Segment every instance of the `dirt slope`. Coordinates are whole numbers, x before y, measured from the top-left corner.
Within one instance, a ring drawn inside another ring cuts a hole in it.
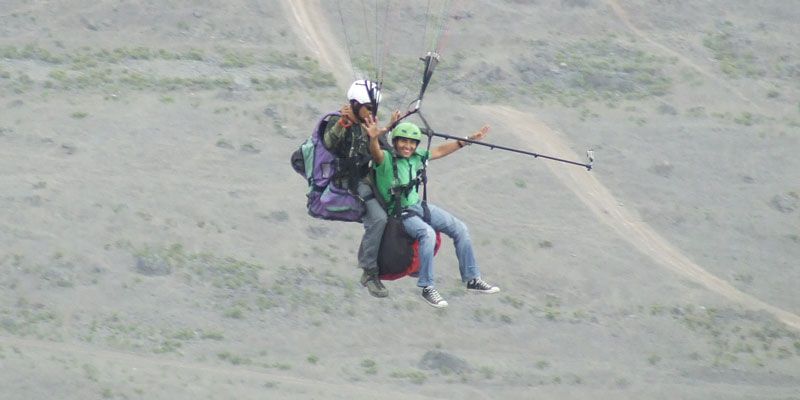
[[[551,171],[589,207],[596,216],[638,249],[666,267],[734,301],[755,309],[767,310],[788,325],[800,331],[800,316],[768,304],[735,288],[727,282],[710,273],[691,260],[638,218],[618,206],[619,202],[607,188],[590,174],[578,169],[549,164]],[[488,117],[499,114],[503,116],[508,130],[515,132],[526,132],[530,130],[536,133],[535,141],[527,136],[518,136],[522,141],[544,148],[543,154],[557,154],[569,159],[583,160],[570,150],[569,146],[560,139],[554,130],[535,118],[532,114],[500,106],[483,106],[478,109]],[[311,49],[317,53],[323,65],[332,65],[332,54],[346,54],[345,50],[331,51],[339,45],[333,40],[322,41],[322,37],[329,38],[333,36],[324,34],[328,21],[314,11],[319,5],[303,1],[286,0],[297,20],[297,27],[304,30],[303,37],[308,38]],[[644,34],[633,26],[622,8],[616,1],[610,0],[609,5],[631,30],[666,53],[678,56],[681,60],[707,76],[712,77],[708,72],[671,50],[646,38]],[[724,85],[746,101],[753,103],[733,87]]]
[[[767,310],[788,325],[800,330],[800,319],[797,315],[766,303],[737,289],[724,280],[710,273],[681,252],[656,232],[653,228],[642,222],[639,217],[626,210],[607,188],[590,173],[578,168],[567,168],[549,162],[550,171],[566,186],[590,209],[597,218],[642,252],[655,260],[661,265],[686,277],[731,300],[757,310]],[[534,135],[518,135],[519,141],[543,148],[542,154],[558,154],[568,159],[581,160],[580,156],[576,155],[563,140],[558,133],[528,113],[500,106],[475,107],[487,115],[501,114],[508,129],[513,132],[532,132]]]
[[[423,107],[432,127],[461,136],[489,122],[491,142],[579,160],[590,146],[599,158],[593,171],[473,145],[430,165],[430,198],[468,223],[484,277],[503,288],[497,296],[470,296],[459,279],[454,252],[448,240],[436,260],[437,285],[451,307],[435,311],[421,300],[413,278],[386,282],[391,296],[375,300],[359,283],[354,261],[361,226],[309,218],[304,207],[305,181],[288,167],[287,158],[309,134],[309,122],[340,105],[353,68],[371,68],[361,54],[344,54],[343,35],[367,43],[375,32],[359,22],[384,2],[292,1],[162,2],[66,0],[57,4],[10,0],[0,12],[0,156],[0,383],[3,400],[62,399],[462,398],[655,399],[785,400],[800,394],[800,336],[793,327],[800,304],[794,295],[800,274],[793,261],[800,258],[800,159],[794,157],[800,147],[796,47],[796,11],[784,2],[617,0],[640,37],[602,0],[452,1],[449,39]],[[420,44],[428,1],[391,2],[392,38],[377,40],[389,54],[384,110],[405,107],[417,92]],[[340,4],[352,18],[346,34],[338,24]],[[778,67],[750,77],[757,60]],[[730,57],[732,75],[720,71],[719,54]],[[377,49],[360,42],[349,50],[365,54]],[[729,88],[735,88],[761,107],[757,109]]]

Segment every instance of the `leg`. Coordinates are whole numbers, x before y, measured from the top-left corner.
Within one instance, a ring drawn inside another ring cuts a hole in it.
[[[480,271],[476,262],[470,236],[466,225],[446,211],[438,207],[429,204],[429,208],[431,213],[431,225],[437,230],[446,234],[454,239],[461,277],[463,282],[467,283],[467,291],[477,293],[484,293],[488,294],[500,292],[499,288],[491,285],[480,278]]]
[[[420,268],[417,286],[422,287],[432,286],[434,284],[433,265],[434,248],[436,239],[435,232],[431,226],[426,223],[418,216],[412,216],[404,220],[404,226],[407,233],[413,238],[419,242],[419,246]]]
[[[434,250],[436,238],[436,234],[432,227],[426,223],[419,216],[413,216],[405,219],[404,224],[406,232],[412,237],[418,241],[419,249],[420,265],[419,276],[417,286],[422,287],[422,296],[428,304],[434,307],[439,308],[447,307],[448,303],[443,299],[434,286],[433,264]],[[417,211],[421,211],[421,208]]]
[[[364,233],[358,251],[358,266],[364,270],[361,279],[362,285],[366,286],[372,296],[379,297],[384,297],[388,296],[388,291],[378,278],[378,272],[377,259],[381,240],[386,223],[386,213],[375,198],[371,198],[365,202],[366,212],[363,219]],[[362,180],[358,186],[358,194],[363,198],[372,197],[372,188]]]
[[[373,198],[365,202],[366,211],[363,220],[364,233],[362,237],[358,253],[358,266],[363,269],[377,269],[377,259],[382,236],[386,223],[387,215],[376,199]],[[363,198],[372,196],[372,190],[369,185],[361,181],[358,186],[358,194]]]
[[[457,257],[459,264],[459,270],[463,283],[480,276],[480,271],[476,261],[470,235],[468,229],[464,223],[445,210],[429,203],[428,205],[431,215],[431,226],[436,230],[445,234],[453,239]]]

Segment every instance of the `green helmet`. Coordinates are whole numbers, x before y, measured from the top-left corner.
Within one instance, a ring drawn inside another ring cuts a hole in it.
[[[404,122],[397,125],[392,131],[392,140],[399,138],[405,138],[418,141],[421,141],[423,135],[418,126],[410,122]]]

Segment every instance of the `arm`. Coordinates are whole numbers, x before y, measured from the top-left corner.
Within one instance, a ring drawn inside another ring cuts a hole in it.
[[[344,105],[340,111],[341,117],[332,117],[325,128],[323,136],[323,141],[326,148],[332,151],[343,138],[348,127],[352,126],[355,119],[352,113],[352,111],[349,105]]]
[[[432,149],[430,155],[430,159],[432,160],[444,157],[470,144],[469,142],[463,142],[459,140],[459,141],[445,143]],[[471,135],[466,137],[466,139],[476,141],[482,140],[488,133],[489,129],[489,125],[485,125]]]
[[[364,126],[369,137],[369,150],[373,160],[376,165],[381,165],[384,160],[384,154],[379,142],[378,138],[385,130],[378,127],[377,119],[371,115],[366,118]]]

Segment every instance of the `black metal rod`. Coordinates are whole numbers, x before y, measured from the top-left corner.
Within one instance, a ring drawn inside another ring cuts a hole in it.
[[[439,55],[434,52],[428,52],[425,57],[419,58],[425,65],[420,92],[418,98],[412,102],[413,108],[410,109],[387,129],[391,130],[404,119],[415,113],[417,113],[425,126],[422,130],[430,138],[434,136],[465,142],[472,143],[488,147],[491,149],[499,149],[532,156],[584,167],[590,171],[592,167],[593,160],[590,156],[590,163],[582,163],[540,154],[533,152],[487,143],[435,132],[430,127],[427,121],[420,111],[421,103],[428,85],[432,77],[434,71],[439,61]],[[428,144],[430,147],[430,139]]]
[[[424,64],[423,79],[422,79],[420,91],[417,99],[416,99],[410,103],[409,108],[404,115],[403,115],[396,121],[388,127],[389,132],[393,129],[404,119],[414,114],[419,112],[424,95],[428,85],[432,77],[434,71],[439,61],[439,55],[434,52],[428,52],[425,57],[421,57],[420,59]]]
[[[426,90],[435,69],[438,64],[439,59],[439,55],[434,52],[429,52],[426,56],[419,59],[424,62],[425,66],[423,73],[423,79],[418,99],[420,102],[423,98]]]
[[[451,135],[435,132],[429,129],[425,129],[423,133],[429,136],[433,136],[475,144],[488,147],[491,149],[498,149],[508,151],[551,160],[565,163],[584,167],[588,170],[592,170],[592,163],[582,163],[532,152],[485,142],[472,140],[466,138],[453,136]]]

